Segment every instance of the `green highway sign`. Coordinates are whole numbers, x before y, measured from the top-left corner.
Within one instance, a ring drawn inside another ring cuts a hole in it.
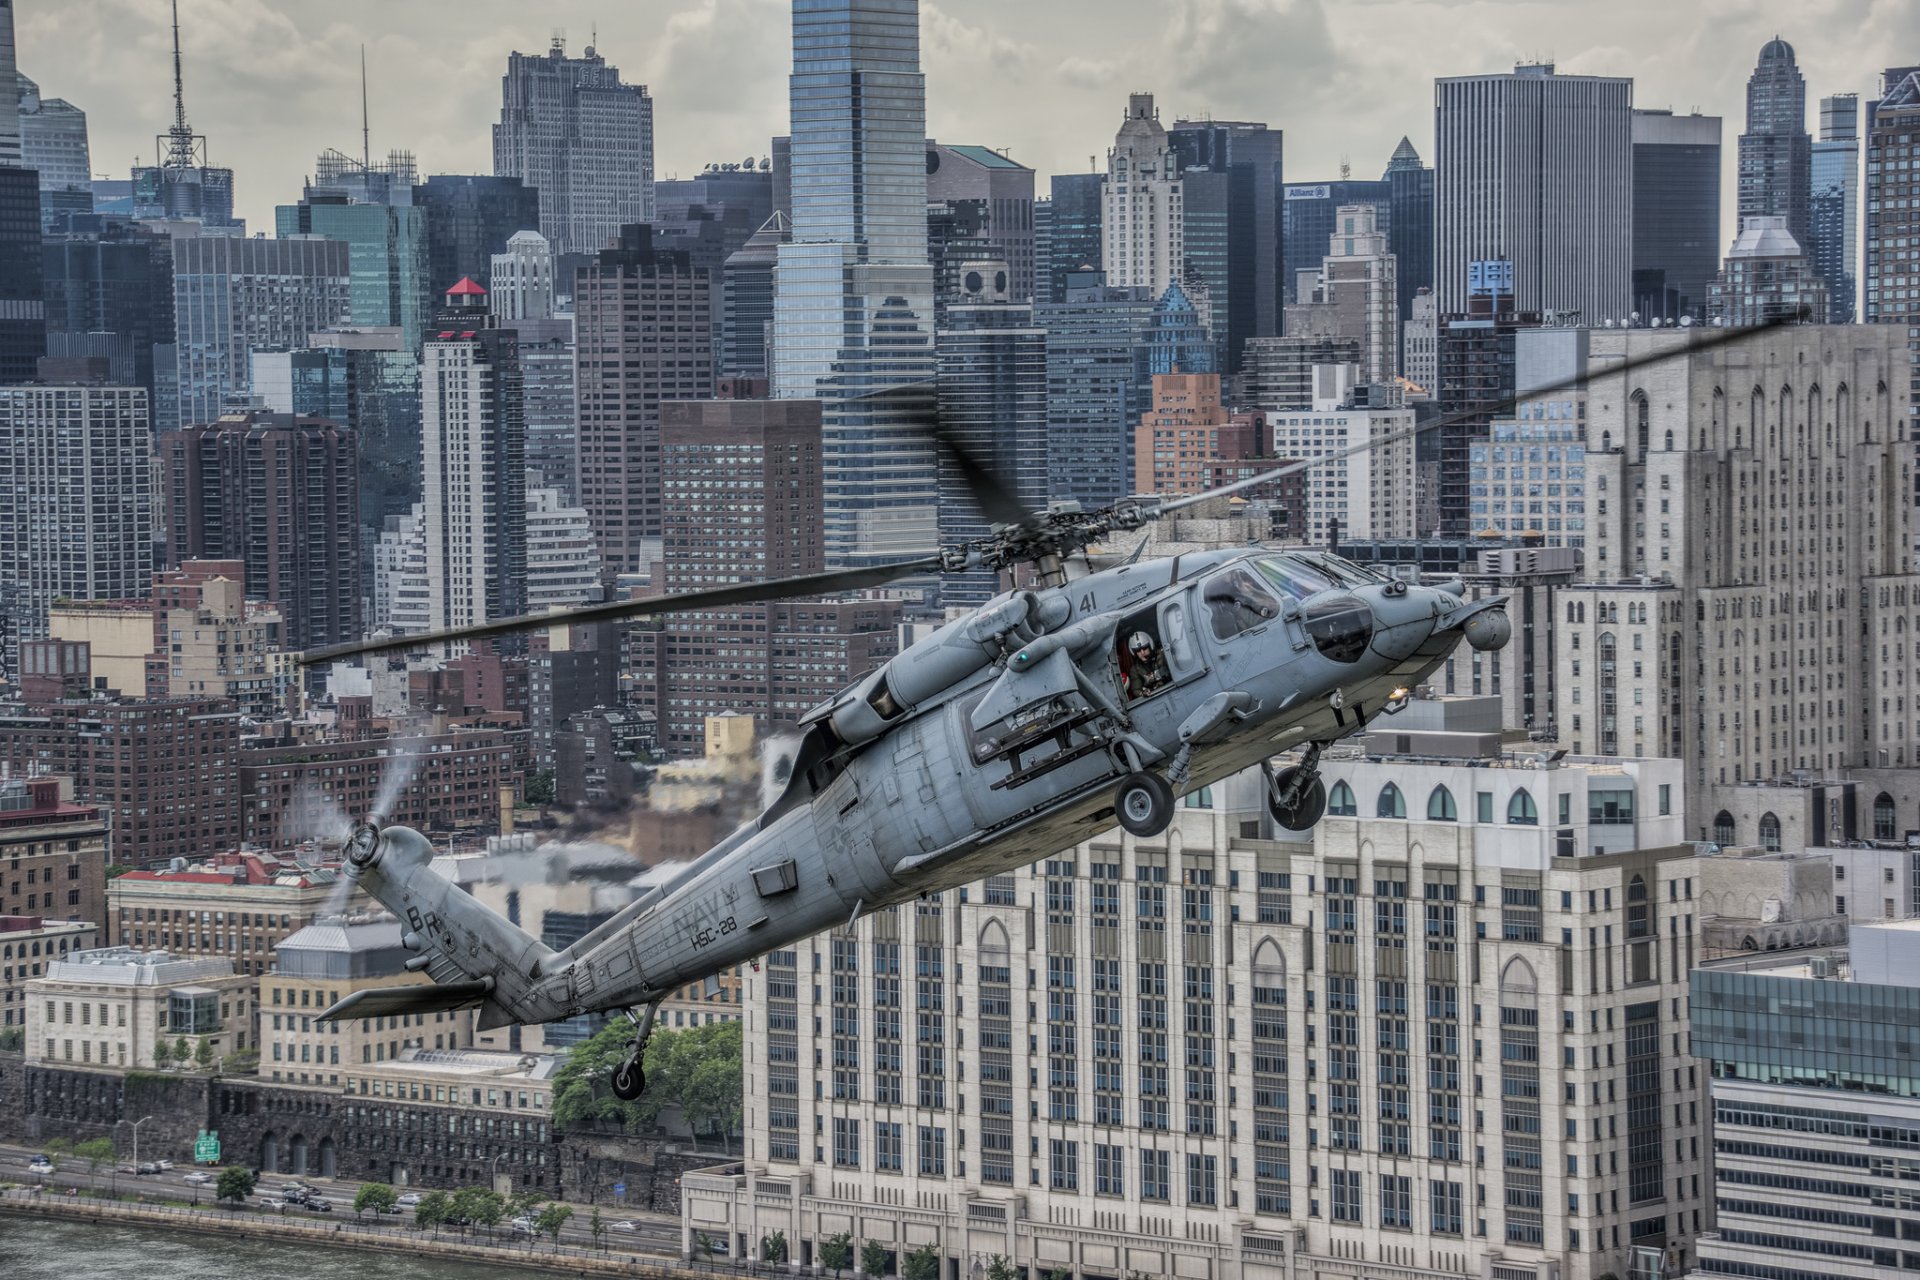
[[[194,1159],[196,1163],[211,1164],[218,1163],[220,1156],[220,1145],[217,1131],[202,1130],[198,1134],[194,1146]]]

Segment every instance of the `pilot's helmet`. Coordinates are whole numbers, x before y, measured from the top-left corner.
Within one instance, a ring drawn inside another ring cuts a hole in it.
[[[1132,652],[1142,655],[1150,654],[1155,648],[1154,641],[1146,631],[1135,631],[1129,639],[1128,647]]]

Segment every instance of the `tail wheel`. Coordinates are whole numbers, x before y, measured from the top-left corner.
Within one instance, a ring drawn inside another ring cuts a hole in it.
[[[644,1074],[637,1055],[624,1061],[615,1070],[612,1077],[612,1090],[617,1099],[627,1102],[635,1101],[641,1096],[645,1085]]]
[[[1296,791],[1296,780],[1301,771],[1301,766],[1292,766],[1275,774],[1269,786],[1268,801],[1269,811],[1277,825],[1289,831],[1306,831],[1313,827],[1324,814],[1327,799],[1325,784],[1316,774]]]
[[[1120,785],[1116,793],[1115,812],[1121,827],[1137,837],[1150,837],[1160,834],[1170,823],[1174,808],[1174,798],[1171,786],[1158,775],[1145,771],[1139,771],[1129,775]]]

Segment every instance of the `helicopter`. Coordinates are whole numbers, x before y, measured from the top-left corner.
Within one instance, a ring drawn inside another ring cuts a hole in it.
[[[1289,831],[1310,830],[1327,805],[1317,765],[1326,747],[1399,710],[1459,643],[1495,651],[1512,636],[1504,596],[1468,601],[1462,580],[1414,584],[1320,551],[1257,545],[1100,566],[1089,549],[1196,504],[1446,424],[1448,417],[1204,492],[1161,502],[1131,501],[1088,513],[1069,506],[1029,512],[998,477],[928,423],[932,437],[992,522],[989,537],[902,562],[521,617],[447,631],[338,645],[302,655],[302,663],[488,637],[563,623],[637,617],[863,588],[944,570],[1026,570],[1029,581],[948,622],[803,716],[787,785],[762,813],[565,949],[548,948],[431,869],[431,842],[405,826],[360,822],[344,848],[345,875],[402,919],[409,966],[434,984],[353,992],[320,1015],[323,1021],[474,1008],[480,1030],[620,1009],[635,1026],[634,1045],[609,1082],[616,1098],[634,1100],[645,1086],[640,1057],[661,1001],[674,990],[886,907],[1031,864],[1115,825],[1142,839],[1167,828],[1180,795],[1258,765],[1273,821]],[[1668,350],[1614,367],[1613,373],[1677,354]],[[1695,347],[1736,337],[1721,331]]]

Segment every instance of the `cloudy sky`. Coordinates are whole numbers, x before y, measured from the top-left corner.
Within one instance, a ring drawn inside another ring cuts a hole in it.
[[[930,133],[944,140],[1002,147],[1043,174],[1083,170],[1110,142],[1131,90],[1156,92],[1163,114],[1264,120],[1285,130],[1288,180],[1328,180],[1346,160],[1357,177],[1375,177],[1403,132],[1431,159],[1433,77],[1501,71],[1517,60],[1554,59],[1565,72],[1635,76],[1636,104],[1725,115],[1728,174],[1744,108],[1743,87],[1761,44],[1777,32],[1795,46],[1808,81],[1810,127],[1817,127],[1817,97],[1842,92],[1874,93],[1881,67],[1920,60],[1920,5],[1910,0],[1091,0],[922,0]],[[488,172],[506,53],[543,50],[557,29],[576,50],[597,29],[600,52],[654,95],[658,176],[691,175],[709,162],[764,155],[770,135],[786,131],[787,0],[210,0],[180,0],[189,120],[208,137],[213,163],[235,167],[239,209],[255,229],[270,229],[273,204],[294,201],[319,149],[359,150],[358,46],[367,45],[374,152],[410,147],[424,172]],[[172,117],[167,0],[16,0],[20,70],[88,112],[95,173],[122,179]]]

